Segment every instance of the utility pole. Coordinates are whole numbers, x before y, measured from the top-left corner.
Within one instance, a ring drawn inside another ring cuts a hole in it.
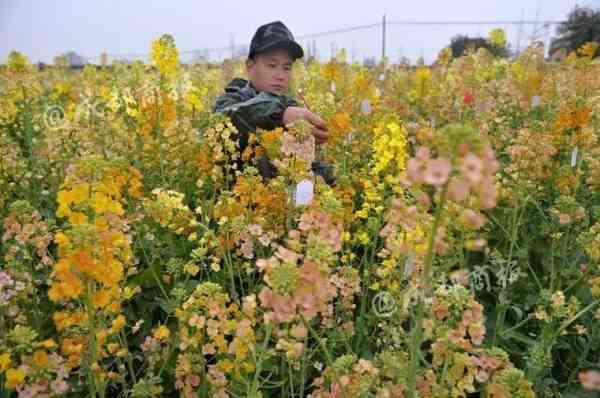
[[[386,54],[386,16],[384,13],[383,17],[382,26],[382,63],[385,58]]]
[[[520,55],[521,39],[523,32],[523,27],[524,13],[524,9],[522,9],[521,18],[521,23],[519,24],[517,41],[516,56]]]
[[[539,0],[538,0],[534,25],[533,26],[530,41],[532,43],[537,40],[538,40],[538,23],[540,12],[540,8],[541,6]]]

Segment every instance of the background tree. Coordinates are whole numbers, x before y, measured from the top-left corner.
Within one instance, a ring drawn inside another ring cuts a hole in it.
[[[483,37],[471,37],[464,35],[457,35],[452,38],[450,46],[454,59],[464,55],[465,51],[469,49],[476,50],[480,48],[484,48],[491,52],[494,56],[504,57],[508,56],[509,52],[506,44],[502,45],[498,45]]]
[[[600,42],[600,9],[594,9],[587,7],[575,7],[569,15],[567,20],[560,25],[557,29],[558,37],[554,38],[551,43],[550,50],[551,54],[559,50],[569,53],[578,49],[587,42]],[[597,50],[595,56],[599,56],[600,52]]]

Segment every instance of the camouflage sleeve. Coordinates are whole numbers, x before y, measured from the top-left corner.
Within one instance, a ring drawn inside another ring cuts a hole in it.
[[[240,96],[236,93],[228,93],[221,96],[216,100],[214,108],[215,112],[224,113],[228,115],[236,125],[240,123],[250,130],[260,128],[269,130],[282,126],[282,117],[283,113],[288,106],[294,106],[298,104],[292,99],[285,96],[281,96],[268,92],[261,92],[257,96],[245,101],[241,101]]]

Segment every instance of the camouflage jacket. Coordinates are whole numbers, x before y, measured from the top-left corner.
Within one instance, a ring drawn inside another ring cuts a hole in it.
[[[224,93],[215,100],[213,111],[226,114],[238,130],[240,151],[244,151],[248,144],[249,134],[258,128],[269,130],[279,127],[284,127],[282,119],[285,108],[299,105],[293,98],[283,95],[279,95],[265,91],[259,93],[249,81],[239,78],[234,78],[227,86]],[[258,170],[262,177],[268,179],[277,176],[277,169],[265,155],[257,160]],[[315,173],[322,176],[328,184],[334,184],[334,180],[331,167],[321,162],[313,162],[312,169]]]
[[[234,78],[225,89],[225,93],[217,98],[214,105],[214,111],[227,114],[235,125],[239,132],[240,150],[243,151],[247,145],[249,134],[259,128],[267,130],[271,130],[277,127],[283,127],[282,116],[286,108],[290,106],[298,106],[297,102],[291,98],[284,95],[277,95],[266,91],[258,92],[250,82],[244,79],[238,78]]]

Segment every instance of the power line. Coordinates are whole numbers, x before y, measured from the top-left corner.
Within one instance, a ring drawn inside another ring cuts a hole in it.
[[[405,26],[482,26],[487,25],[504,26],[517,25],[521,27],[524,25],[536,25],[540,24],[545,27],[556,25],[563,23],[565,21],[553,20],[542,21],[536,20],[522,20],[518,21],[512,20],[507,20],[455,21],[404,21],[398,20],[396,21],[386,21],[386,25]],[[382,27],[382,21],[376,23],[366,24],[343,28],[296,36],[297,40],[315,39],[316,38]],[[232,44],[225,46],[190,50],[180,51],[180,55],[191,55],[201,51],[208,53],[232,51]],[[106,54],[106,56],[114,58],[142,58],[147,59],[150,53],[125,53],[123,54]],[[85,57],[89,60],[94,59],[100,59],[103,55],[95,55],[97,56]],[[235,48],[241,48],[249,46],[249,44],[236,45]]]
[[[506,20],[502,21],[425,21],[421,22],[415,21],[390,21],[386,24],[401,25],[408,25],[406,26],[415,25],[425,26],[428,25],[473,25],[519,25],[523,24],[528,25],[542,24],[555,25],[563,23],[565,21],[537,21],[533,20],[515,21]]]

